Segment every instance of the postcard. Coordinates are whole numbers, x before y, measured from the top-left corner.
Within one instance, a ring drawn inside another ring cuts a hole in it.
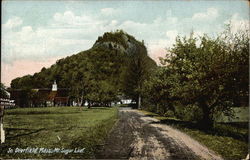
[[[249,52],[249,42],[250,38],[249,25],[249,0],[215,0],[211,1],[201,0],[118,0],[69,0],[2,0],[1,31],[1,67],[0,128],[1,133],[0,154],[0,159],[126,159],[135,160],[143,159],[147,160],[214,159],[249,159]]]

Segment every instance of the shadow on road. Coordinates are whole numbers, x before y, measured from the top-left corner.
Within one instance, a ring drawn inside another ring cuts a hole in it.
[[[248,141],[248,133],[240,132],[241,129],[247,128],[248,123],[239,123],[235,122],[227,123],[217,123],[215,124],[213,129],[207,130],[203,129],[200,125],[194,122],[183,121],[179,120],[169,119],[165,119],[167,120],[162,120],[159,122],[151,122],[154,123],[160,123],[169,125],[173,126],[177,128],[185,128],[193,130],[197,130],[203,132],[207,133],[206,134],[232,137],[232,138],[243,141]],[[235,129],[236,128],[238,129]]]

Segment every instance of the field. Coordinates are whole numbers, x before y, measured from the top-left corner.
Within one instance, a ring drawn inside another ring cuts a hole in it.
[[[233,118],[231,118],[227,116],[223,115],[217,118],[217,121],[220,122],[248,122],[249,118],[249,108],[247,107],[242,107],[240,108],[233,108],[234,114],[235,114]]]
[[[106,108],[102,107],[89,109],[85,108],[81,110],[76,107],[49,107],[45,108],[22,108],[6,110],[4,120],[4,126],[6,133],[6,143],[0,145],[0,158],[66,158],[93,158],[93,153],[96,148],[103,143],[103,141],[113,126],[117,119],[117,108]],[[27,153],[14,153],[17,152],[21,152],[23,151],[17,149],[33,149],[32,153],[22,150]]]
[[[153,117],[160,120],[161,122],[169,125],[182,131],[214,151],[219,154],[226,159],[242,159],[246,158],[248,151],[248,137],[249,133],[248,126],[248,122],[241,120],[243,119],[247,120],[246,115],[248,113],[248,109],[243,108],[243,111],[236,116],[244,115],[243,118],[239,117],[238,119],[234,119],[235,121],[219,123],[219,122],[215,123],[214,129],[209,131],[205,131],[198,128],[195,123],[184,121],[171,117],[163,117],[151,112],[139,110],[144,113],[148,116]],[[226,122],[227,118],[223,117]],[[239,112],[237,108],[237,114]]]

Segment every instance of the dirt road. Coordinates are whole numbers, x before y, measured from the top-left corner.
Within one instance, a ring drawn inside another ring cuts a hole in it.
[[[175,160],[186,159],[184,160],[207,159],[212,160],[223,159],[211,151],[201,144],[185,134],[169,126],[164,124],[160,124],[155,118],[147,117],[139,111],[126,108],[122,108],[119,112],[120,119],[119,120],[114,127],[110,135],[107,139],[105,144],[98,150],[96,154],[96,158],[107,159],[128,159],[135,160],[139,159],[158,160]]]

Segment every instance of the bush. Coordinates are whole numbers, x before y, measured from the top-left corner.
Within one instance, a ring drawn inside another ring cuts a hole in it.
[[[194,105],[188,105],[184,107],[181,105],[177,105],[176,107],[175,105],[176,114],[176,118],[186,121],[193,121],[197,122],[201,120],[202,118],[202,112],[201,110],[198,106]]]

